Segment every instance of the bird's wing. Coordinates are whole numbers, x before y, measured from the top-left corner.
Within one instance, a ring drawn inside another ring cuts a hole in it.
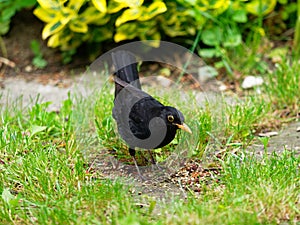
[[[128,84],[125,86],[124,82],[121,82],[124,88],[117,96],[114,103],[113,116],[117,122],[118,126],[119,133],[126,142],[130,144],[130,138],[131,134],[138,138],[143,139],[148,138],[150,134],[149,125],[150,120],[154,117],[159,115],[163,105],[148,94]]]
[[[150,97],[142,99],[133,106],[130,113],[129,118],[129,122],[131,131],[137,138],[144,139],[149,137],[150,135],[149,124],[151,120],[155,117],[159,117],[163,105],[152,97],[150,95]]]
[[[128,121],[129,115],[134,105],[142,99],[151,97],[150,95],[135,87],[123,81],[117,77],[114,77],[115,83],[122,87],[121,91],[115,96],[114,105],[112,112],[113,114],[113,118],[117,121],[118,125],[118,126],[124,124],[124,123],[128,124]]]

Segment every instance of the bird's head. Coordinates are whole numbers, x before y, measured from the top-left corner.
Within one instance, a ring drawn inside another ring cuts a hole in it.
[[[192,133],[191,129],[184,123],[184,117],[182,113],[180,111],[173,107],[167,106],[166,105],[162,111],[161,116],[166,122],[166,124],[175,128],[178,128],[185,131],[189,133]]]

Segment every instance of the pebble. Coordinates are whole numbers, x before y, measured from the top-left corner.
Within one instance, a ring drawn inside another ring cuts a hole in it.
[[[160,86],[166,87],[170,87],[172,85],[172,81],[169,79],[162,76],[158,76],[157,79],[157,81],[162,85]]]
[[[260,137],[268,137],[277,136],[278,134],[278,132],[274,131],[270,131],[272,132],[260,133],[257,135]]]
[[[143,85],[156,86],[169,87],[171,87],[174,82],[171,80],[163,76],[150,76],[148,77],[144,77],[141,81],[142,87]]]
[[[33,69],[31,65],[27,65],[25,68],[25,72],[32,72]]]
[[[225,85],[225,84],[221,84],[219,87],[219,91],[222,91],[220,92],[225,91],[229,88]]]
[[[218,74],[218,72],[214,67],[210,66],[204,66],[199,68],[198,69],[198,79],[200,83],[203,82],[205,82],[217,76]]]
[[[299,132],[300,132],[300,127],[297,127],[296,131]]]
[[[243,89],[249,89],[254,87],[259,86],[263,84],[263,80],[262,77],[258,76],[257,77],[253,76],[247,76],[242,83],[242,85],[241,85]]]

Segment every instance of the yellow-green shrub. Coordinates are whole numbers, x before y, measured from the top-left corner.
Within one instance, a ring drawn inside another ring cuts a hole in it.
[[[208,47],[200,52],[204,56],[218,56],[220,50],[240,45],[243,39],[244,30],[256,32],[263,36],[265,33],[261,24],[254,22],[247,24],[250,14],[252,19],[261,18],[273,12],[277,3],[287,4],[286,0],[268,0],[264,1],[258,0],[243,1],[237,0],[177,0],[173,1],[159,0],[58,0],[37,0],[39,5],[33,12],[38,18],[46,23],[42,33],[43,39],[48,39],[48,47],[59,47],[62,51],[75,50],[83,43],[100,43],[107,40],[117,42],[136,38],[141,40],[158,39],[164,38],[165,36],[172,37],[182,36],[189,40],[193,38],[197,31],[201,31],[200,41]]]
[[[38,18],[46,23],[42,33],[43,40],[48,38],[48,47],[59,47],[63,50],[68,50],[75,49],[84,42],[99,42],[113,38],[117,42],[124,40],[131,39],[137,36],[142,39],[157,38],[158,32],[154,31],[149,32],[155,25],[152,19],[157,15],[166,11],[167,9],[165,5],[162,1],[155,1],[150,4],[144,5],[142,0],[131,1],[127,0],[110,0],[108,6],[105,0],[94,0],[90,1],[86,0],[38,0],[39,7],[34,10],[34,13]]]

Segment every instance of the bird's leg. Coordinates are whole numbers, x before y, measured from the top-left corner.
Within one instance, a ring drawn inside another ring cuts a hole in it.
[[[148,148],[148,152],[149,154],[151,159],[151,163],[154,164],[156,164],[156,161],[153,156],[150,150]]]
[[[145,158],[145,154],[144,156],[143,151],[142,152],[141,150],[140,155],[146,164],[148,164],[149,160],[146,156]]]
[[[135,157],[135,149],[131,148],[129,148],[129,152],[132,157],[137,171],[139,176],[143,181],[146,180],[141,174],[140,170]]]
[[[162,170],[162,169],[157,163],[153,156],[151,151],[148,149],[148,153],[149,153],[151,159],[152,165],[155,165],[158,169]]]

